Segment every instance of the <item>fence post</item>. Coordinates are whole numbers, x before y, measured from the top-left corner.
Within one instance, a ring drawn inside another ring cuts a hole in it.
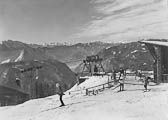
[[[93,95],[95,95],[95,92],[93,88]]]
[[[86,89],[86,95],[88,95],[88,89]]]
[[[109,74],[108,76],[108,88],[109,86]]]

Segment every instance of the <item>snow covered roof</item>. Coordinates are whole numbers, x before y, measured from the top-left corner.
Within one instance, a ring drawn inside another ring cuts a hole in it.
[[[142,43],[152,44],[155,45],[164,46],[168,47],[168,41],[159,41],[153,40],[155,41],[149,40],[151,41],[145,40],[143,41],[139,41]]]

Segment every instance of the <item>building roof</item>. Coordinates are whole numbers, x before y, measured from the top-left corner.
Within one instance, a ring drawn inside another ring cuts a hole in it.
[[[142,41],[139,41],[140,43],[151,44],[155,45],[164,46],[168,47],[168,41],[164,41],[158,40],[159,41],[155,40],[146,40]]]

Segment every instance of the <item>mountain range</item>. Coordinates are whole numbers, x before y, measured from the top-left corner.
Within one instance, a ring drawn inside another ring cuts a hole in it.
[[[59,46],[51,46],[46,47],[41,45],[35,46],[17,41],[7,40],[9,41],[3,41],[0,45],[0,60],[1,64],[11,62],[25,61],[32,60],[42,60],[55,59],[65,63],[74,71],[77,72],[81,71],[82,67],[82,63],[84,59],[86,59],[87,56],[94,55],[98,54],[102,59],[103,57],[103,62],[102,62],[105,69],[107,71],[114,69],[118,69],[120,66],[124,66],[126,68],[133,70],[139,69],[146,70],[152,70],[153,59],[145,45],[137,42],[125,43],[120,43],[116,44],[108,43],[97,42],[89,43],[80,43],[73,45],[68,45],[70,46],[65,45]]]
[[[103,49],[107,47],[113,46],[115,44],[111,44],[99,42],[88,43],[82,44],[84,43],[79,43],[74,45],[68,46],[64,45],[58,46],[47,46],[47,47],[40,45],[36,45],[28,44],[17,41],[7,40],[9,41],[3,41],[1,45],[0,43],[0,63],[16,62],[20,61],[35,60],[35,59],[39,60],[56,59],[67,64],[70,68],[72,68],[85,59],[86,56],[91,55],[97,54],[99,52]]]
[[[111,69],[119,69],[119,67],[123,67],[127,69],[136,70],[152,70],[153,64],[154,61],[145,44],[142,44],[138,42],[130,42],[132,43],[121,44],[117,46],[111,47],[107,49],[105,49],[98,53],[98,55],[102,57],[104,59],[103,64],[105,68],[107,71]]]
[[[102,64],[105,70],[105,72],[109,72],[113,70],[119,70],[120,67],[124,67],[125,69],[129,69],[133,71],[138,70],[142,70],[146,71],[154,69],[153,68],[153,63],[154,61],[145,44],[142,44],[138,42],[133,42],[129,43],[124,43],[120,44],[110,47],[105,48],[98,53],[96,54],[101,58],[103,59]],[[76,67],[75,71],[77,72],[82,71],[84,64],[85,63],[81,63],[78,67]]]

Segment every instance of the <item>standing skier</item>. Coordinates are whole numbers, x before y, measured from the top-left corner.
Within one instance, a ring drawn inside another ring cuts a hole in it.
[[[148,76],[149,77],[146,77],[144,81],[144,86],[146,92],[147,90],[147,85],[149,84],[149,80],[152,79]]]
[[[123,74],[121,73],[120,72],[119,83],[120,87],[120,91],[124,91],[124,80],[125,78]]]
[[[59,83],[56,83],[56,92],[59,96],[59,98],[61,103],[60,107],[65,106],[65,105],[62,99],[63,95],[65,95],[63,92],[63,91]]]

